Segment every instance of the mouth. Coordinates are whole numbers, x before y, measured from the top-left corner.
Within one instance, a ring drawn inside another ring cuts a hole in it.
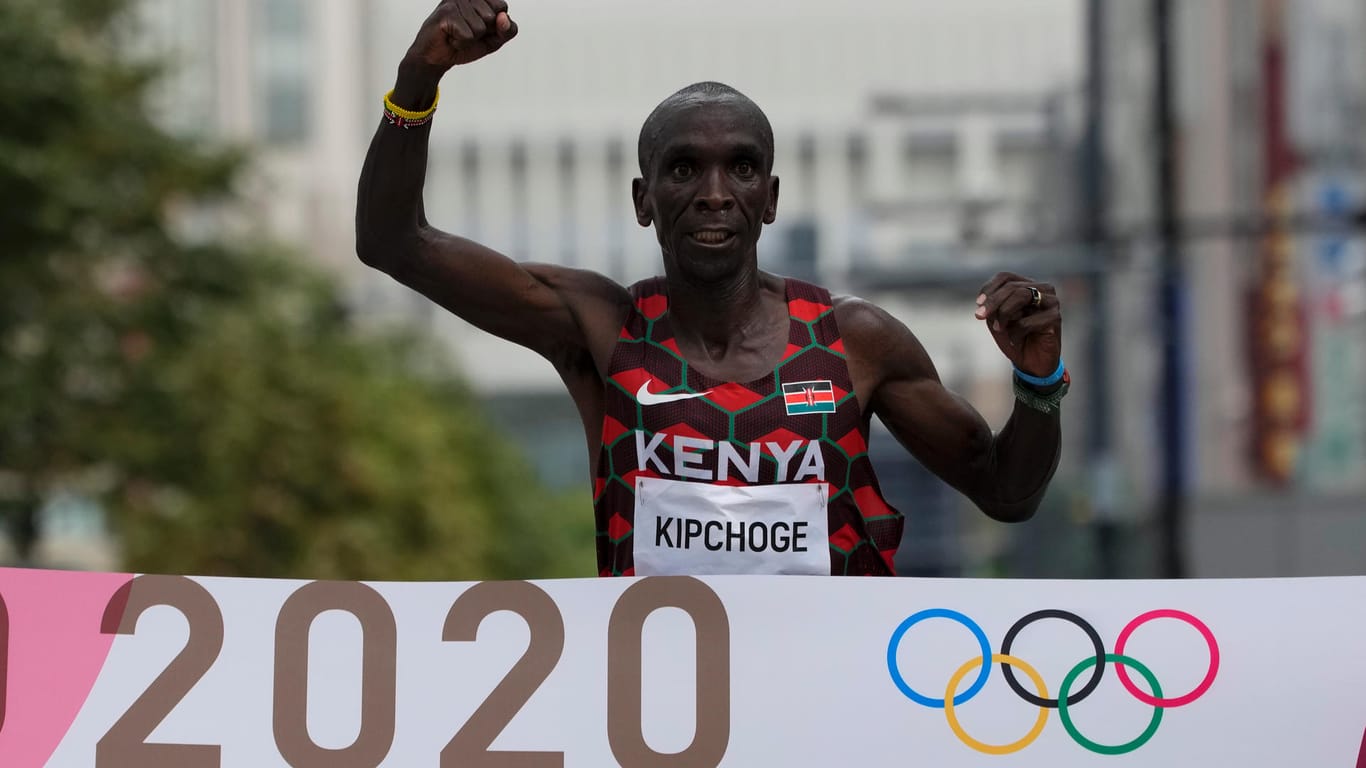
[[[689,238],[695,243],[713,247],[727,245],[735,236],[734,232],[727,230],[701,230],[690,233]]]

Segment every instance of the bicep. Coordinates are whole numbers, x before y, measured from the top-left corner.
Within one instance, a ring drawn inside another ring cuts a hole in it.
[[[582,331],[571,308],[572,298],[564,294],[573,287],[555,283],[551,268],[523,265],[484,245],[428,227],[422,227],[401,258],[387,259],[385,271],[395,279],[482,330],[547,355],[566,346],[587,346]]]
[[[989,461],[993,435],[984,418],[962,397],[944,387],[937,377],[891,378],[879,388],[873,403],[873,411],[896,439],[928,469],[959,490],[972,495],[977,479]]]
[[[848,312],[852,332],[845,335],[853,344],[851,362],[867,385],[867,395],[871,413],[877,416],[892,435],[928,469],[959,490],[972,495],[983,470],[989,462],[993,436],[988,424],[972,405],[943,385],[932,361],[920,342],[906,326],[882,310],[865,304]]]

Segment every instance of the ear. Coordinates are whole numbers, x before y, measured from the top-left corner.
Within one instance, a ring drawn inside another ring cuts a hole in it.
[[[651,227],[653,219],[646,200],[647,194],[646,184],[643,178],[635,178],[632,182],[632,197],[638,223],[642,227]]]
[[[763,214],[763,224],[773,224],[776,218],[776,210],[779,193],[779,178],[776,176],[771,176],[769,180],[769,200]]]

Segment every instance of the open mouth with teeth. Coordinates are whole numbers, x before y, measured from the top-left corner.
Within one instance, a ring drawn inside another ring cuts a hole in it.
[[[690,238],[695,242],[706,245],[720,245],[728,243],[734,236],[733,232],[726,230],[703,230],[691,233]]]

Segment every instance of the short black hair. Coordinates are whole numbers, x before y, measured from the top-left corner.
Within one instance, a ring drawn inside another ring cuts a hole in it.
[[[638,141],[638,160],[642,176],[648,177],[650,165],[661,134],[669,119],[681,109],[705,103],[729,102],[737,104],[750,113],[749,117],[759,132],[766,155],[764,172],[771,172],[774,152],[774,140],[772,127],[767,117],[755,102],[731,86],[716,81],[704,81],[687,86],[672,94],[655,107],[642,126]]]

